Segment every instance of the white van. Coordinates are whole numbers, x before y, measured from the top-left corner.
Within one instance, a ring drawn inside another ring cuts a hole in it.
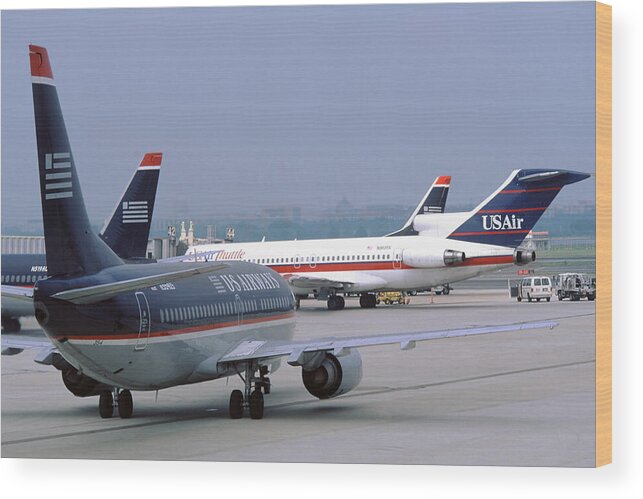
[[[552,295],[552,286],[550,278],[546,276],[530,276],[522,279],[519,284],[518,287],[517,301],[521,301],[525,299],[530,302],[534,299],[539,302],[542,298],[549,302]]]

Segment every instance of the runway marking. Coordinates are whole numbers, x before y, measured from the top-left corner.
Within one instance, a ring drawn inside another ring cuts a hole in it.
[[[354,393],[342,396],[343,399],[374,395],[391,392],[405,391],[422,389],[446,385],[494,378],[551,369],[556,369],[595,363],[595,359],[530,368],[502,372],[472,377],[455,379],[417,385],[373,390],[360,393]],[[122,426],[74,432],[12,440],[2,442],[2,447],[18,444],[58,439],[83,435],[97,434],[138,428],[155,426],[168,423],[173,423],[204,419],[203,415],[194,416],[188,416]],[[311,404],[319,402],[318,398],[279,404],[269,406],[269,408],[280,408]],[[205,409],[207,413],[213,409]]]

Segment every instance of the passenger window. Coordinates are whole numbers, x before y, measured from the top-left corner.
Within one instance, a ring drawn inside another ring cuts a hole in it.
[[[549,286],[550,285],[550,281],[549,278],[544,278],[543,281],[543,285]]]
[[[541,279],[534,279],[534,286],[541,286]]]

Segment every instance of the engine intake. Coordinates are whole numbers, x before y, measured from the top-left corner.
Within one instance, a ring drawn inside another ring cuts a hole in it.
[[[353,349],[348,355],[338,357],[330,353],[326,353],[318,367],[308,370],[302,366],[302,378],[305,388],[314,396],[320,399],[326,399],[333,398],[348,392],[357,387],[361,380],[362,376],[362,361],[358,351]]]
[[[526,265],[535,261],[536,259],[536,255],[535,251],[526,249],[517,249],[514,251],[513,258],[514,264],[519,265]]]

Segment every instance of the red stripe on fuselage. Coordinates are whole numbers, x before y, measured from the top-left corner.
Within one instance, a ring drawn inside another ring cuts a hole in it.
[[[546,207],[535,207],[531,208],[527,208],[505,209],[500,209],[480,210],[476,213],[490,214],[497,213],[512,213],[523,212],[538,211],[542,211],[546,210]]]
[[[509,194],[522,193],[539,192],[554,191],[558,191],[562,189],[562,187],[549,187],[545,188],[525,189],[513,189],[500,191],[500,194]]]
[[[477,257],[466,259],[464,262],[454,265],[459,267],[464,266],[488,265],[492,265],[508,263],[513,263],[513,255],[503,255],[499,256]]]
[[[513,234],[517,234],[528,233],[530,230],[509,230],[505,231],[487,231],[465,232],[461,232],[453,233],[448,237],[455,236],[462,236],[485,235],[490,235]]]
[[[201,331],[233,327],[244,325],[264,323],[288,318],[294,316],[294,311],[267,317],[249,319],[245,319],[241,321],[230,321],[218,323],[201,325],[174,330],[166,330],[151,332],[148,337],[153,338],[179,335]],[[139,339],[139,333],[129,333],[127,334],[103,334],[71,336],[63,335],[56,336],[55,339],[59,340],[65,338],[72,340],[112,340],[135,339]]]

